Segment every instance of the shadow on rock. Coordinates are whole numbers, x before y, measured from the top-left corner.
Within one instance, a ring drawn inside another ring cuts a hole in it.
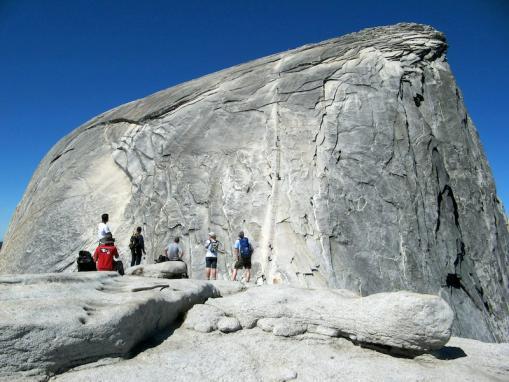
[[[458,347],[446,346],[439,350],[433,351],[429,354],[431,354],[436,358],[442,360],[452,360],[464,357],[468,356],[467,355],[462,349]]]
[[[142,353],[149,349],[154,348],[160,345],[170,337],[182,324],[184,319],[184,315],[180,315],[171,325],[170,327],[167,327],[156,332],[151,336],[145,340],[136,345],[124,358],[129,359],[135,358],[138,354]]]

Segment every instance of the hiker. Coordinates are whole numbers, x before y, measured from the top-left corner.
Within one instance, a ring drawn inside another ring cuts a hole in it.
[[[217,276],[217,259],[219,248],[219,241],[216,240],[216,236],[213,232],[209,232],[209,238],[205,244],[205,248],[207,248],[206,259],[205,257],[206,263],[206,267],[205,276],[208,280],[212,279],[215,280]]]
[[[118,258],[119,256],[117,249],[114,243],[115,239],[110,234],[106,234],[100,241],[99,245],[96,249],[94,253],[94,260],[96,263],[97,271],[111,271],[115,270],[114,258]]]
[[[174,242],[168,245],[168,246],[165,250],[165,255],[169,261],[183,261],[182,258],[184,254],[184,252],[181,247],[179,243],[180,242],[180,238],[175,236],[174,241]]]
[[[141,227],[137,227],[130,239],[129,247],[131,251],[131,267],[135,265],[140,265],[142,257],[142,253],[146,255],[144,244],[144,238],[141,234],[142,229]]]
[[[246,282],[249,283],[250,279],[251,271],[251,256],[253,252],[253,248],[249,241],[247,237],[245,237],[244,232],[240,231],[238,235],[239,238],[236,241],[234,245],[234,255],[236,259],[232,276],[232,280],[236,282],[237,273],[239,269],[244,268],[245,270],[244,274]]]
[[[111,231],[108,225],[109,215],[105,213],[106,214],[102,214],[101,218],[102,222],[98,224],[98,239],[99,241],[104,238],[107,234],[111,234]]]

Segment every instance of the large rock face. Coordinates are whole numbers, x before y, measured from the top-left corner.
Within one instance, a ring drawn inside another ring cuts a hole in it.
[[[112,229],[125,255],[130,232],[137,224],[144,227],[149,258],[158,257],[174,235],[181,235],[191,278],[201,276],[204,265],[204,241],[209,230],[216,231],[228,254],[239,229],[244,229],[255,245],[254,270],[259,282],[343,288],[366,294],[403,289],[441,295],[452,306],[456,317],[453,334],[490,341],[509,340],[508,235],[505,216],[496,195],[494,183],[475,130],[445,58],[446,44],[443,35],[430,27],[412,24],[399,25],[372,29],[260,59],[168,89],[97,116],[61,140],[42,161],[12,219],[0,260],[0,270],[5,273],[42,272],[72,270],[77,251],[95,247],[95,230],[101,213],[110,212]],[[222,256],[219,262],[220,275],[227,277],[233,257]]]

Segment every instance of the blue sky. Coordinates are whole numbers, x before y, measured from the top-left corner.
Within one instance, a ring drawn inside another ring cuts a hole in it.
[[[2,180],[0,190],[0,240],[5,233],[11,216],[40,160],[59,139],[90,118],[113,107],[185,81],[231,66],[308,43],[316,42],[369,27],[409,21],[429,24],[446,33],[449,44],[448,59],[464,96],[468,110],[477,127],[496,181],[499,196],[505,205],[509,205],[508,130],[509,48],[509,0],[418,1],[320,1],[277,0],[267,1],[129,1],[87,0],[57,1],[0,0],[0,157]]]

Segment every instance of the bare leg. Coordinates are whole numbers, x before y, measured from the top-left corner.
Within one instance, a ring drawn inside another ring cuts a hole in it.
[[[205,272],[205,276],[207,280],[210,280],[210,276],[211,270],[210,268],[206,268]]]
[[[246,281],[248,284],[250,280],[251,271],[250,269],[246,269],[245,271],[245,275]]]
[[[211,278],[214,280],[216,280],[217,274],[217,269],[213,268],[212,268],[211,273]]]
[[[234,268],[232,276],[232,281],[236,281],[237,273],[237,269]]]

